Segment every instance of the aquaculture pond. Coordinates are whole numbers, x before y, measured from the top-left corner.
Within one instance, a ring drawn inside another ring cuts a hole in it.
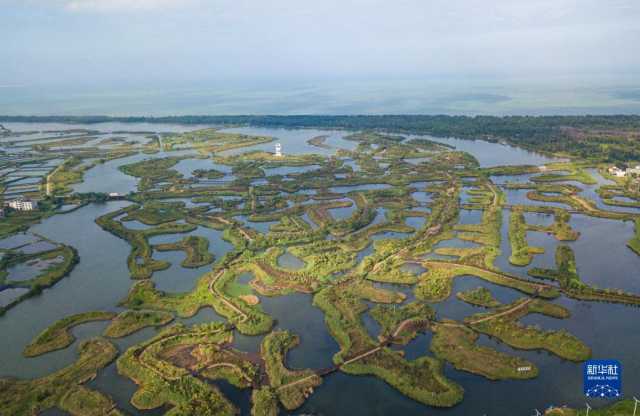
[[[71,364],[77,356],[75,348],[69,348],[39,357],[27,359],[23,357],[22,350],[35,336],[57,320],[76,313],[97,310],[117,310],[117,303],[126,296],[131,282],[126,262],[130,249],[126,242],[102,230],[95,222],[96,218],[127,205],[127,202],[112,202],[104,204],[93,204],[69,213],[51,217],[32,227],[31,231],[76,248],[82,260],[71,272],[68,276],[49,289],[45,289],[42,295],[28,299],[8,311],[0,319],[0,327],[3,333],[12,335],[2,339],[3,358],[0,362],[0,372],[3,376],[26,377],[40,377]]]
[[[34,278],[47,269],[60,263],[64,260],[62,256],[58,256],[54,258],[45,260],[36,259],[16,265],[8,269],[7,279],[11,281],[26,281]]]

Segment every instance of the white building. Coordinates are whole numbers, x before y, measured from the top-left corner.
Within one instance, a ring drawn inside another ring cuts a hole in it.
[[[610,168],[609,167],[608,172],[611,174],[617,177],[624,177],[626,176],[626,172],[616,166],[614,166]]]
[[[283,156],[282,151],[282,147],[280,143],[276,143],[275,146],[275,156],[277,157],[281,157]]]
[[[38,203],[35,201],[23,199],[17,199],[15,200],[9,201],[6,205],[16,210],[21,211],[31,211],[38,208]]]

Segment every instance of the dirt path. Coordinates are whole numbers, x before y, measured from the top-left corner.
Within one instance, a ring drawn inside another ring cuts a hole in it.
[[[64,161],[64,162],[59,165],[51,172],[46,176],[45,183],[46,183],[45,190],[47,196],[50,196],[52,193],[52,187],[51,180],[54,175],[60,170],[64,167],[64,165],[67,160]]]
[[[384,347],[382,346],[378,346],[357,356],[350,359],[341,364],[341,367],[350,364],[368,356],[369,356],[379,351]]]
[[[400,323],[392,335],[392,339],[398,336],[399,333],[403,330],[405,326],[409,325],[415,322],[417,320],[414,318],[408,318]]]
[[[233,225],[233,223],[222,217],[215,217],[213,218],[220,222],[227,225]]]
[[[492,205],[496,207],[500,206],[499,205],[499,195],[493,183],[489,182],[488,185],[494,196],[493,198]]]
[[[224,295],[215,290],[214,285],[219,278],[228,270],[222,269],[212,278],[209,284],[208,288],[210,293],[219,297],[222,302],[231,309],[242,317],[241,322],[244,322],[248,320],[248,316],[241,310],[231,302],[226,299]]]
[[[392,340],[404,329],[406,325],[409,325],[415,321],[415,318],[410,318],[401,322],[397,327],[390,338],[382,344],[368,351],[362,353],[357,356],[350,359],[341,364],[341,366],[347,365],[362,359],[375,353],[381,350],[384,346],[388,342]]]
[[[416,319],[410,318],[401,322],[394,331],[389,339],[380,345],[362,353],[344,362],[337,367],[339,368],[351,364],[369,356],[370,356],[383,349],[387,342],[391,341],[408,325],[412,324]],[[528,305],[535,299],[529,297],[527,300],[503,312],[471,322],[466,325],[457,323],[452,323],[446,322],[442,323],[436,322],[432,323],[437,326],[465,327],[494,319],[507,315]],[[317,374],[312,375],[296,381],[279,387],[278,391],[304,382],[312,378],[317,376]]]
[[[250,242],[254,240],[252,238],[243,228],[239,227],[238,227],[239,232],[245,237],[245,239],[249,241]]]
[[[250,377],[245,374],[239,366],[231,363],[225,362],[218,362],[220,363],[215,363],[208,366],[207,366],[198,372],[201,373],[206,370],[221,367],[231,368],[231,369],[240,373],[240,376],[250,383],[254,382],[253,381]]]
[[[441,326],[459,328],[466,328],[466,325],[460,324],[461,323],[447,322],[433,322],[433,323],[436,327]]]
[[[569,195],[569,198],[574,201],[584,209],[585,211],[589,212],[593,212],[600,211],[592,206],[586,201],[579,197],[575,195]]]
[[[498,278],[523,284],[530,285],[539,291],[551,289],[558,289],[556,286],[550,285],[516,277],[500,272],[481,267],[462,264],[451,262],[427,260],[423,260],[414,258],[408,258],[406,262],[418,263],[428,268],[430,264],[442,264],[450,266],[459,266],[471,269],[471,274],[473,274],[473,269],[486,273],[492,274]],[[503,286],[510,287],[510,286],[489,280],[485,277],[479,275],[473,275],[479,278]]]
[[[515,311],[525,307],[531,303],[535,299],[529,298],[521,303],[507,310],[497,314],[491,315],[487,317],[472,321],[467,324],[473,325],[491,320],[513,313]]]
[[[253,239],[242,227],[238,226],[236,226],[238,230],[245,238],[246,239],[251,242]],[[236,225],[232,222],[222,217],[217,216],[219,217],[214,217],[216,220],[226,225],[232,226]]]
[[[308,376],[290,383],[281,386],[276,389],[279,391],[288,388],[289,388],[295,385],[300,384],[309,380],[315,377],[321,377],[316,374],[313,374]]]
[[[184,375],[173,376],[173,377],[165,375],[162,371],[150,364],[145,361],[143,356],[147,350],[149,348],[159,343],[167,341],[185,335],[183,334],[176,334],[156,340],[155,342],[151,343],[143,348],[140,352],[136,354],[136,359],[142,366],[151,371],[163,379],[173,381],[180,379]],[[205,331],[192,334],[191,335],[199,336],[200,335],[210,335],[218,333],[227,330],[224,328],[213,331]]]

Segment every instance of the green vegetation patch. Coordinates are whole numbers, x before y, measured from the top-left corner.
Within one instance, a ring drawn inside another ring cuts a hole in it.
[[[64,395],[60,401],[59,408],[75,416],[92,416],[96,415],[113,416],[124,416],[124,413],[117,409],[114,401],[109,397],[97,391],[89,389],[83,386],[78,386]]]
[[[288,247],[289,252],[305,262],[305,266],[304,270],[313,275],[320,276],[329,276],[334,273],[344,271],[355,266],[356,252],[345,250],[343,245],[334,240],[321,240],[306,244]]]
[[[474,289],[463,292],[458,292],[455,296],[459,299],[470,304],[487,308],[493,308],[500,307],[502,304],[494,298],[490,290],[484,287],[478,287]]]
[[[299,338],[286,331],[277,331],[269,334],[264,338],[261,347],[261,354],[264,360],[266,371],[269,377],[269,382],[283,406],[289,410],[293,410],[301,406],[308,397],[313,391],[313,389],[322,383],[322,379],[311,370],[290,370],[285,365],[287,351],[299,344]]]
[[[69,330],[73,327],[88,322],[110,320],[114,318],[117,314],[110,312],[86,312],[64,318],[56,322],[41,333],[24,349],[23,355],[27,357],[33,357],[47,353],[56,350],[63,349],[72,344],[75,339]]]
[[[197,236],[187,236],[181,241],[174,243],[159,244],[154,246],[155,250],[162,251],[183,250],[186,254],[186,258],[181,263],[182,267],[189,268],[196,268],[204,266],[213,262],[216,257],[208,251],[209,245],[209,241],[205,237]]]
[[[176,221],[185,218],[186,212],[183,202],[147,202],[139,209],[130,212],[121,219],[124,222],[133,220],[137,220],[147,225],[157,225]]]
[[[118,353],[117,348],[108,341],[101,339],[92,339],[79,344],[79,356],[76,362],[71,365],[42,378],[31,380],[0,379],[0,408],[5,415],[25,415],[36,414],[55,407],[68,410],[81,410],[93,415],[98,413],[111,400],[95,392],[90,393],[86,390],[77,390],[80,384],[84,383],[96,377],[98,371],[106,366],[115,359]],[[115,416],[119,413],[110,410],[109,416]],[[87,406],[96,406],[96,409],[89,410]]]
[[[138,186],[139,191],[144,191],[153,187],[156,183],[165,182],[175,182],[182,178],[182,174],[171,168],[177,164],[181,159],[176,157],[169,157],[167,158],[159,158],[149,159],[118,167],[122,172],[128,175],[136,177],[141,179]]]
[[[442,376],[442,367],[438,361],[429,357],[424,357],[409,363],[398,354],[371,340],[359,316],[368,308],[361,300],[365,296],[370,298],[369,289],[365,289],[357,282],[347,280],[336,285],[319,291],[314,298],[314,304],[323,310],[329,331],[340,346],[340,350],[334,357],[334,362],[339,365],[341,370],[351,374],[373,375],[380,378],[409,397],[422,403],[437,406],[452,406],[462,399],[463,392],[461,387]],[[399,326],[395,329],[402,332],[403,328]]]
[[[44,215],[42,204],[39,204],[39,211],[19,211],[5,210],[5,214],[4,218],[0,218],[0,238],[4,238],[16,233],[19,232],[27,231],[31,225],[40,221]]]
[[[326,139],[330,136],[324,135],[320,135],[322,136],[317,136],[312,138],[308,140],[307,141],[308,144],[315,146],[319,148],[327,149],[331,149],[331,146],[330,146],[326,144]]]
[[[155,311],[125,311],[116,316],[105,330],[103,335],[113,338],[119,338],[127,336],[144,328],[152,326],[157,327],[165,325],[173,320],[173,315],[167,312]]]
[[[82,182],[84,173],[89,169],[95,165],[93,164],[83,164],[83,160],[73,155],[71,158],[67,159],[49,174],[46,179],[46,193],[49,195],[60,195],[72,192],[71,184]]]
[[[159,310],[175,312],[181,317],[190,317],[196,314],[202,307],[211,307],[219,314],[228,319],[231,323],[235,324],[240,332],[247,335],[256,335],[268,332],[273,324],[272,318],[264,313],[258,305],[250,305],[238,298],[230,296],[224,291],[228,283],[236,279],[239,271],[235,270],[218,270],[205,274],[198,282],[195,289],[190,293],[169,294],[156,290],[152,281],[140,281],[132,287],[127,297],[121,304],[128,308],[138,310]]]
[[[278,406],[278,398],[276,393],[271,388],[264,386],[253,390],[251,398],[252,405],[251,412],[251,416],[277,416],[279,411]]]
[[[443,366],[441,362],[428,356],[422,357],[410,362],[401,357],[397,352],[384,348],[354,362],[347,361],[341,366],[341,370],[349,374],[362,375],[373,375],[381,379],[405,395],[423,404],[438,407],[452,407],[463,399],[464,390],[456,383],[448,379],[442,374]]]
[[[269,137],[244,135],[246,134],[220,132],[213,128],[202,129],[169,136],[163,139],[162,143],[164,150],[169,151],[190,147],[198,150],[201,154],[206,155],[227,150],[251,146],[264,143],[269,143],[275,139]]]
[[[184,347],[190,348],[195,345],[207,342],[217,344],[230,341],[231,333],[223,324],[214,323],[200,325],[188,328],[180,324],[169,327],[152,339],[129,348],[117,361],[118,373],[133,380],[139,387],[130,402],[138,409],[143,410],[154,409],[168,404],[173,407],[170,413],[174,414],[211,416],[216,415],[235,415],[236,408],[222,395],[218,389],[193,376],[188,369],[181,367],[172,357],[171,350],[176,351]],[[193,357],[189,354],[186,358]]]
[[[381,333],[379,337],[383,339],[391,338],[394,343],[402,344],[406,344],[412,340],[417,335],[418,331],[424,331],[435,317],[435,312],[429,305],[419,302],[412,302],[400,307],[385,305],[377,305],[370,310],[370,315],[381,325]]]
[[[475,276],[492,283],[511,288],[531,295],[535,294],[544,298],[555,298],[559,296],[559,292],[556,288],[546,285],[541,285],[531,281],[512,276],[499,272],[471,266],[439,261],[426,261],[422,263],[429,270],[422,275],[418,284],[415,289],[416,296],[420,299],[434,302],[438,302],[448,298],[451,294],[453,278],[468,275]]]
[[[320,276],[310,273],[304,269],[297,271],[288,270],[277,266],[277,258],[285,251],[273,248],[267,251],[266,255],[251,260],[240,268],[244,271],[249,271],[253,273],[256,278],[251,282],[251,286],[258,292],[262,294],[271,296],[279,294],[284,294],[292,292],[311,293],[315,292],[320,286]]]
[[[140,178],[149,177],[158,177],[166,175],[168,170],[177,164],[181,160],[178,158],[153,158],[130,164],[121,166],[119,169],[126,174],[132,176]]]
[[[476,345],[479,335],[470,329],[452,322],[447,321],[433,326],[434,336],[430,348],[437,358],[450,362],[456,369],[480,375],[491,380],[514,379],[527,379],[536,377],[538,373],[537,367],[527,360],[517,357],[508,355],[486,347]]]
[[[559,246],[556,250],[555,260],[557,269],[551,269],[533,268],[528,271],[530,275],[541,279],[545,279],[557,281],[565,294],[570,297],[583,300],[590,300],[611,302],[635,305],[640,305],[640,296],[622,291],[618,289],[600,289],[589,285],[583,282],[578,275],[575,257],[573,250],[567,246]]]
[[[450,145],[430,140],[423,138],[413,138],[409,140],[406,143],[415,146],[425,151],[438,151],[455,149],[455,147]]]
[[[197,178],[204,179],[217,179],[225,176],[224,172],[219,171],[214,169],[197,169],[193,171],[193,175]]]
[[[171,266],[169,262],[152,259],[153,250],[148,241],[150,237],[166,234],[185,233],[195,230],[198,226],[191,224],[169,223],[165,223],[158,226],[142,230],[131,230],[124,226],[120,221],[116,220],[117,217],[124,214],[130,215],[134,212],[139,209],[139,205],[132,205],[102,216],[96,219],[96,223],[102,228],[118,237],[123,239],[130,243],[132,248],[127,260],[127,264],[133,279],[146,279],[150,278],[153,272],[166,269]]]
[[[6,283],[8,287],[21,288],[27,288],[30,290],[4,307],[0,307],[0,315],[27,298],[41,293],[43,289],[51,287],[70,273],[78,262],[79,258],[77,251],[72,247],[64,245],[44,253],[24,254],[13,251],[6,252],[0,261],[0,270],[5,271],[10,267],[14,265],[31,261],[48,261],[57,260],[32,279],[20,281],[5,281],[5,276],[0,274],[0,283]]]
[[[573,335],[563,330],[557,331],[545,331],[533,326],[525,326],[516,321],[521,317],[529,313],[542,313],[560,318],[568,316],[567,310],[559,306],[537,300],[520,300],[488,314],[479,314],[466,318],[465,322],[474,330],[499,339],[503,342],[515,348],[527,350],[533,350],[544,349],[564,359],[579,362],[586,360],[591,356],[591,349]]]
[[[511,246],[511,255],[509,259],[510,263],[517,266],[525,266],[531,263],[534,255],[543,253],[544,249],[542,248],[529,246],[528,242],[526,238],[527,226],[523,212],[520,210],[514,209],[511,213],[509,227],[509,238]]]
[[[549,165],[550,168],[556,170],[562,170],[567,171],[567,174],[547,173],[537,176],[531,178],[531,181],[536,182],[556,182],[575,181],[580,182],[586,185],[596,185],[597,181],[585,170],[577,167],[575,165],[567,163],[557,164]]]

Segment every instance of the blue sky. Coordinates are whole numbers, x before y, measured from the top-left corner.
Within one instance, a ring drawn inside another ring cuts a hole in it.
[[[71,85],[78,89],[164,85],[196,87],[202,84],[217,86],[243,85],[267,90],[273,85],[313,82],[325,83],[412,80],[431,82],[467,83],[479,80],[514,82],[603,86],[637,79],[640,71],[640,3],[636,0],[445,0],[333,0],[311,1],[275,0],[0,0],[2,52],[0,63],[0,86],[14,91],[17,86],[35,88]]]

